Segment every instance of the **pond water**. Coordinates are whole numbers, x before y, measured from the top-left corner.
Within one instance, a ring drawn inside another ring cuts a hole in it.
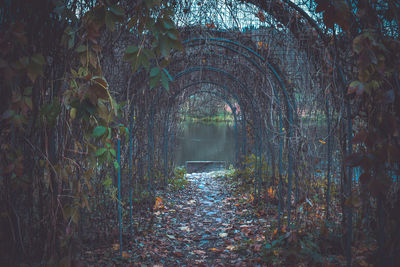
[[[224,123],[185,122],[183,122],[183,128],[182,135],[177,136],[177,147],[175,153],[175,164],[178,166],[184,166],[186,161],[226,161],[228,165],[234,163],[235,157],[235,137],[234,124]]]

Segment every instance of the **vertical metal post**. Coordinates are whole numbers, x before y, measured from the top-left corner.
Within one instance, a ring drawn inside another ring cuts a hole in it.
[[[168,176],[168,151],[169,133],[169,123],[170,109],[168,106],[167,116],[165,121],[164,136],[164,185],[166,185]]]
[[[292,186],[293,166],[293,161],[292,157],[291,144],[292,131],[293,117],[292,115],[293,109],[288,99],[288,113],[289,119],[288,132],[287,151],[288,149],[288,195],[287,204],[288,218],[287,216],[288,223],[288,227],[290,227],[291,219],[291,206]]]
[[[153,198],[153,158],[154,140],[153,136],[154,116],[154,110],[152,106],[150,116],[148,130],[148,180],[148,187],[149,193]]]
[[[351,249],[352,237],[352,208],[348,204],[345,208],[346,218],[347,218],[346,249],[346,256],[347,266],[350,267],[352,259]],[[347,155],[352,155],[352,128],[351,107],[348,98],[346,102],[347,114]],[[352,167],[348,166],[347,169],[347,178],[346,195],[347,199],[351,198],[352,194]]]
[[[261,189],[261,185],[262,167],[262,132],[261,121],[259,118],[258,127],[258,158],[259,162],[258,167],[258,187],[257,200],[259,200],[260,196]]]
[[[283,142],[282,115],[281,109],[279,109],[279,178],[278,191],[279,195],[278,210],[278,230],[281,231],[281,217],[283,201],[282,190],[282,158]]]
[[[117,136],[118,139],[116,140],[118,141],[117,146],[117,150],[118,170],[118,208],[119,228],[119,233],[120,251],[122,257],[123,246],[122,241],[122,221],[121,202],[121,169],[120,150],[120,138],[121,137]]]
[[[129,176],[128,180],[129,184],[129,201],[130,209],[129,207],[130,213],[130,227],[131,237],[133,237],[133,188],[132,184],[133,176],[133,166],[132,168],[133,160],[133,131],[134,111],[134,105],[132,104],[131,114],[130,118],[129,127]]]
[[[242,138],[243,160],[246,155],[246,145],[247,139],[246,141],[247,137],[246,139],[247,132],[245,131],[247,131],[246,126],[246,118],[244,112],[242,114]],[[244,167],[246,166],[241,166]]]
[[[236,107],[233,107],[232,111],[233,113],[234,118],[234,122],[235,140],[235,148],[236,152],[235,161],[235,166],[238,166],[239,160],[239,144],[238,135],[237,122]]]
[[[330,189],[331,179],[330,175],[331,169],[331,160],[332,156],[331,147],[332,146],[331,141],[331,134],[330,115],[329,104],[328,99],[328,95],[326,98],[326,110],[327,126],[328,136],[327,143],[328,147],[327,170],[327,175],[326,173],[327,179],[327,183],[326,202],[326,218],[327,222],[329,220],[330,212],[330,206],[329,208],[330,202]]]

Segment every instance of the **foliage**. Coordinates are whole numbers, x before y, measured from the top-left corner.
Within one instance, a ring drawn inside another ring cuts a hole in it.
[[[185,187],[188,183],[187,179],[186,178],[186,169],[183,167],[176,167],[174,170],[174,174],[168,182],[169,182],[169,185],[174,191],[179,190]]]
[[[240,187],[242,187],[244,191],[250,191],[254,184],[256,172],[256,168],[255,170],[256,165],[259,160],[254,154],[252,154],[248,156],[245,156],[241,164],[242,167],[235,170],[233,176],[236,178],[232,178],[238,180],[240,184]],[[266,174],[269,168],[266,161],[264,157],[262,157],[261,162],[261,172],[262,174]]]
[[[119,122],[123,106],[117,102],[102,71],[102,51],[104,43],[100,38],[107,32],[141,29],[140,33],[149,32],[148,36],[153,42],[151,47],[126,48],[127,59],[132,63],[134,72],[142,65],[150,70],[150,88],[160,83],[167,89],[171,77],[166,69],[171,49],[181,48],[178,33],[170,17],[170,9],[160,1],[144,0],[132,10],[129,6],[113,1],[98,2],[94,5],[89,1],[80,1],[68,4],[43,0],[29,3],[17,2],[2,7],[2,22],[0,71],[3,101],[0,112],[2,125],[1,176],[0,186],[2,194],[1,219],[2,229],[8,229],[10,233],[20,233],[18,238],[6,234],[2,247],[9,241],[11,246],[1,248],[1,259],[11,265],[21,253],[33,263],[42,257],[52,265],[69,265],[76,256],[74,250],[81,213],[84,209],[90,209],[88,198],[94,192],[94,180],[99,168],[105,168],[111,174],[122,167],[117,163],[116,140],[127,136],[129,130]],[[43,223],[31,225],[28,218],[32,216]],[[113,192],[110,178],[108,178],[102,183]],[[157,63],[151,67],[149,61]],[[159,14],[156,18],[149,14]],[[43,246],[46,251],[39,251]]]
[[[384,250],[393,250],[397,241],[393,236],[393,228],[389,225],[400,221],[392,216],[383,219],[383,209],[387,210],[387,214],[398,213],[398,209],[392,209],[381,205],[392,188],[393,180],[390,174],[397,169],[400,163],[400,151],[398,130],[400,125],[399,86],[399,75],[400,43],[398,39],[400,21],[394,14],[400,12],[400,6],[394,1],[379,1],[375,3],[368,1],[358,1],[351,5],[344,1],[331,1],[318,0],[316,12],[322,12],[325,25],[329,28],[336,30],[335,23],[343,30],[342,35],[351,41],[353,56],[351,64],[352,71],[343,70],[346,66],[338,67],[339,78],[345,86],[344,76],[349,76],[352,81],[348,85],[346,99],[352,107],[352,116],[359,121],[356,133],[350,143],[356,147],[354,153],[348,150],[343,163],[349,167],[361,166],[363,171],[360,177],[360,196],[351,196],[351,183],[347,183],[346,188],[347,192],[345,203],[348,212],[355,202],[357,208],[361,202],[365,211],[370,199],[375,199],[378,203],[378,227],[377,238],[379,245],[378,257],[379,265],[386,265],[394,256],[393,252],[385,253]],[[350,260],[350,249],[348,245],[348,265]],[[384,241],[392,244],[390,248],[385,246]],[[345,60],[341,59],[337,64],[345,64]],[[341,57],[341,51],[332,51]],[[385,231],[391,241],[385,240]],[[348,217],[346,222],[350,222]]]

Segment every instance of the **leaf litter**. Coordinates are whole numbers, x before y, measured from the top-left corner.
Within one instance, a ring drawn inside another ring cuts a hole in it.
[[[136,233],[121,257],[118,244],[113,244],[107,249],[99,249],[95,252],[91,251],[84,254],[82,259],[90,266],[104,265],[115,266],[191,266],[195,265],[202,266],[246,266],[253,265],[261,260],[260,249],[265,240],[267,220],[260,218],[251,212],[253,197],[240,195],[234,197],[231,193],[231,185],[217,175],[206,173],[187,174],[188,183],[183,189],[176,191],[168,191],[158,193],[153,211],[153,224],[149,232]]]

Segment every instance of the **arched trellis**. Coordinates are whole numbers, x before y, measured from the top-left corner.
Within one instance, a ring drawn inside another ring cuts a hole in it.
[[[289,124],[288,135],[288,141],[287,145],[288,149],[288,179],[289,183],[288,198],[288,213],[289,211],[288,221],[290,224],[290,205],[291,191],[292,169],[292,158],[290,146],[290,139],[292,134],[293,114],[292,116],[294,103],[292,104],[285,86],[285,84],[281,78],[279,69],[275,67],[268,61],[252,49],[242,44],[227,39],[219,38],[199,38],[195,38],[183,42],[185,46],[190,46],[201,45],[204,40],[208,40],[207,45],[214,45],[228,50],[238,55],[243,58],[252,65],[265,77],[269,73],[261,66],[265,64],[277,83],[285,100],[287,107]],[[255,182],[255,191],[258,197],[261,190],[261,176],[262,132],[261,121],[257,120],[257,116],[253,116],[256,122],[256,153],[258,154],[256,164],[257,178]],[[226,74],[231,79],[235,80],[243,88],[242,92],[251,100],[252,96],[246,88],[246,85],[231,74],[221,69],[210,67],[203,67],[192,67],[190,71],[198,71],[202,68]],[[129,172],[131,178],[132,176],[133,132],[132,134],[133,124],[134,105],[132,104],[130,124],[129,157]],[[280,154],[279,158],[280,164],[280,174],[282,174],[282,148],[283,144],[282,117],[281,111],[279,108],[280,134]],[[154,152],[151,146],[153,126],[151,125],[148,132],[149,148],[149,154]],[[256,101],[250,100],[255,111],[261,108],[261,103],[255,103]],[[150,125],[154,114],[154,103],[150,105],[151,111],[151,117],[149,121]],[[149,170],[151,170],[152,160],[152,156],[148,155],[148,162]],[[280,105],[278,92],[273,90],[278,105]],[[130,204],[131,223],[132,225],[132,204]],[[130,198],[132,201],[132,185],[130,185]],[[176,74],[175,81],[184,73]],[[256,187],[256,181],[258,181],[258,191]],[[168,152],[168,147],[163,151]],[[169,112],[166,116],[169,117]]]
[[[175,82],[179,79],[191,73],[196,72],[205,71],[209,71],[213,73],[220,74],[232,81],[240,88],[240,92],[244,93],[248,101],[250,101],[250,112],[252,115],[255,127],[255,132],[254,130],[256,136],[255,141],[255,152],[256,156],[255,167],[256,171],[255,184],[255,193],[258,199],[260,190],[256,189],[257,181],[260,189],[261,183],[261,162],[262,148],[261,121],[257,113],[259,105],[257,105],[256,101],[250,93],[246,85],[230,73],[222,69],[206,66],[195,66],[187,69],[179,73],[175,77]],[[242,111],[246,112],[242,100],[238,104],[243,107]]]
[[[292,189],[293,163],[293,159],[291,151],[291,145],[290,141],[292,136],[293,116],[295,109],[295,103],[291,101],[284,82],[281,77],[281,72],[278,67],[275,66],[259,54],[249,47],[237,42],[228,39],[209,37],[197,37],[183,41],[184,46],[197,45],[203,45],[206,41],[208,46],[213,45],[227,49],[232,52],[237,54],[253,65],[261,72],[263,76],[267,75],[266,70],[251,57],[253,57],[263,64],[265,64],[277,82],[283,94],[288,111],[288,120],[289,126],[287,139],[288,155],[288,202],[287,206],[288,212],[288,224],[290,224],[291,197]],[[282,174],[282,144],[280,144],[280,165],[280,177]],[[282,128],[282,118],[280,113],[280,139],[282,140],[283,135]],[[238,50],[228,46],[229,44],[237,48],[242,49],[248,53],[248,55]],[[258,166],[258,172],[261,173],[261,163]],[[277,96],[275,89],[273,94],[276,94],[276,98],[279,99]],[[259,183],[259,192],[260,190],[261,183]],[[282,202],[281,197],[279,202]]]

